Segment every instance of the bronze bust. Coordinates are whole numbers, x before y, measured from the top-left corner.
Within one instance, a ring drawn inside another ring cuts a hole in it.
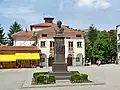
[[[57,27],[59,28],[55,29],[57,35],[58,34],[63,34],[64,28],[62,26],[62,22],[61,21],[57,21]]]

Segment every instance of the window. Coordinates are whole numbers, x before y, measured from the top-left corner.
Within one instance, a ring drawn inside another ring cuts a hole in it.
[[[82,47],[82,42],[77,42],[77,47]]]
[[[70,37],[66,37],[66,39],[70,39]]]
[[[79,34],[77,35],[75,36],[77,37],[81,37],[81,35]]]
[[[120,34],[118,34],[118,38],[120,41]]]
[[[120,45],[118,45],[118,52],[120,52]]]
[[[50,41],[50,47],[54,47],[54,42],[52,41]]]
[[[42,34],[42,37],[47,37],[47,34]]]
[[[78,56],[76,59],[76,62],[80,62],[80,58]]]
[[[73,42],[69,42],[69,47],[73,47]]]
[[[45,41],[41,41],[41,47],[45,47]]]

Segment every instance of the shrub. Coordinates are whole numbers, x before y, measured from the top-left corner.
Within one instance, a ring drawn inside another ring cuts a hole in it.
[[[70,74],[74,74],[78,73],[79,75],[79,72],[77,71],[70,71]]]
[[[49,82],[53,84],[56,83],[56,79],[55,76],[50,75],[49,78]]]
[[[88,82],[88,75],[86,74],[74,73],[76,74],[71,74],[70,79],[71,82],[74,83],[81,83]]]
[[[83,82],[86,81],[88,81],[88,75],[86,74],[80,74],[81,78]]]
[[[49,75],[48,73],[44,74],[46,73],[36,72],[38,73],[34,73],[33,76],[34,77],[36,78],[34,78],[36,83],[39,84],[52,84],[56,83],[56,81],[55,76]]]
[[[36,79],[36,83],[39,84],[37,83],[43,84],[47,84],[49,79],[49,75],[43,74],[39,74]]]
[[[48,74],[48,72],[37,72],[33,74],[33,77],[36,81],[37,76],[41,74]]]

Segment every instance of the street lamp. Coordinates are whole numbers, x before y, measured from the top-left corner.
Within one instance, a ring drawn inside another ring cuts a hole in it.
[[[116,64],[118,64],[118,40],[117,43],[117,55]],[[117,31],[120,26],[120,25],[117,25],[116,28],[116,33],[119,32]]]

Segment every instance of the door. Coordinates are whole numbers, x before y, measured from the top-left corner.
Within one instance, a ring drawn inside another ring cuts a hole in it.
[[[67,66],[72,66],[72,57],[68,57],[67,60]]]

